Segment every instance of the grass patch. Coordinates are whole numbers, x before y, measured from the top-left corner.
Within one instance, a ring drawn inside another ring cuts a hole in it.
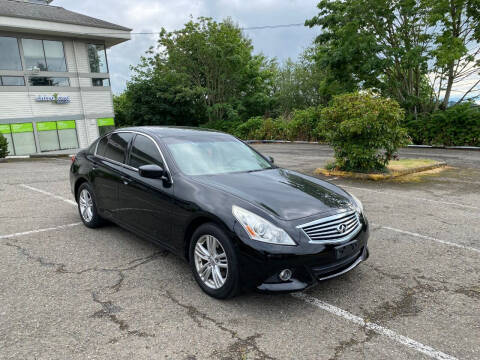
[[[322,174],[328,176],[334,176],[358,179],[383,180],[391,179],[404,176],[406,181],[412,181],[414,177],[407,175],[416,174],[421,175],[425,173],[430,172],[435,169],[435,174],[445,169],[446,163],[428,159],[403,159],[401,160],[391,160],[384,172],[377,172],[367,173],[346,171],[342,171],[335,168],[334,163],[330,163],[325,166],[325,168],[317,168],[314,173],[317,174]]]

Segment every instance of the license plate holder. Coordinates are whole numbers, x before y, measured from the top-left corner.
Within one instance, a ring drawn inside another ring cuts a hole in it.
[[[361,247],[361,243],[357,240],[355,240],[348,243],[334,247],[336,259],[340,259],[348,257],[355,253],[359,251]]]

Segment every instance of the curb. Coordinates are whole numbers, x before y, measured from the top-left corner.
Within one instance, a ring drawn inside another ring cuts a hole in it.
[[[314,170],[314,174],[318,175],[321,174],[327,176],[338,176],[346,178],[368,180],[386,180],[395,178],[407,175],[426,171],[447,166],[447,162],[437,162],[439,163],[414,168],[397,171],[393,171],[389,174],[369,174],[352,172],[335,170],[327,170],[322,168],[318,168]]]
[[[73,155],[63,154],[31,154],[33,155],[19,156],[7,156],[6,158],[0,159],[0,163],[8,163],[19,162],[34,161],[52,159],[66,159],[71,157]]]
[[[412,148],[433,149],[456,150],[480,151],[480,147],[472,146],[455,146],[433,145],[407,145],[407,148]],[[308,144],[329,145],[321,142],[299,141],[279,140],[245,140],[246,143],[251,144],[258,144],[279,143],[281,144],[285,143],[304,144]]]

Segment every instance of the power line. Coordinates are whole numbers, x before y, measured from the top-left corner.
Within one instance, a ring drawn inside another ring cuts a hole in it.
[[[290,23],[292,24],[287,24],[269,25],[249,27],[240,28],[240,30],[258,30],[269,29],[286,28],[304,26],[304,23]],[[124,35],[125,32],[120,33],[120,32],[95,32],[90,33],[85,33],[81,35]],[[158,32],[131,32],[128,34],[133,35],[156,35],[160,33],[160,31],[156,31]]]

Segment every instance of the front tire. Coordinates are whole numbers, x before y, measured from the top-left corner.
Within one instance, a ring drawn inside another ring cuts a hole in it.
[[[97,210],[95,197],[93,191],[91,187],[88,183],[84,183],[78,188],[77,199],[77,203],[80,216],[84,225],[90,228],[97,228],[103,225],[104,221],[99,215]]]
[[[236,251],[231,241],[222,229],[215,224],[211,223],[201,225],[194,233],[190,245],[190,263],[194,277],[198,284],[204,292],[213,297],[219,299],[224,299],[232,297],[238,294],[239,290],[239,269]]]

